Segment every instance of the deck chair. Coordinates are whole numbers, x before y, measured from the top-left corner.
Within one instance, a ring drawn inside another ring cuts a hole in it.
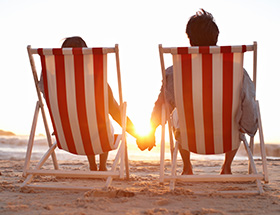
[[[74,48],[34,49],[29,46],[27,48],[38,97],[28,144],[24,166],[23,175],[26,179],[21,186],[61,189],[92,189],[95,187],[87,186],[89,187],[70,186],[66,187],[58,185],[54,186],[38,185],[30,184],[35,175],[48,175],[61,177],[90,178],[106,178],[105,188],[109,187],[113,178],[117,177],[123,179],[126,171],[126,177],[129,178],[125,130],[126,126],[126,102],[123,102],[122,94],[118,44],[114,47],[110,48]],[[59,169],[57,158],[55,152],[56,147],[62,150],[78,155],[96,155],[113,150],[118,150],[110,171],[68,171]],[[113,129],[109,118],[107,72],[107,55],[110,53],[115,53],[116,61],[119,96],[119,103],[121,108],[122,126],[122,133],[118,135],[114,135]],[[35,168],[31,168],[30,164],[37,122],[40,109],[45,127],[49,149],[37,164]],[[39,82],[33,55],[39,55],[40,59],[44,84],[45,99],[55,135],[55,141],[52,141],[50,130],[47,122],[47,118],[43,100],[39,87]],[[46,170],[41,168],[51,155],[54,169]]]
[[[173,76],[176,107],[178,112],[182,148],[191,152],[204,155],[211,154],[221,154],[238,148],[242,141],[248,154],[249,162],[248,174],[218,175],[207,174],[191,175],[176,175],[176,171],[178,147],[178,142],[176,141],[174,149],[171,149],[172,156],[171,171],[170,175],[165,174],[165,165],[164,161],[165,147],[165,115],[168,105],[163,105],[162,116],[162,131],[161,146],[160,169],[160,182],[170,181],[170,190],[174,189],[176,181],[198,182],[215,181],[221,182],[248,181],[256,181],[257,190],[250,191],[224,191],[224,193],[263,193],[261,179],[268,183],[268,178],[264,140],[259,106],[259,102],[255,100],[258,110],[258,131],[260,139],[260,143],[262,163],[262,173],[258,173],[253,156],[254,138],[250,138],[250,146],[248,143],[245,135],[240,134],[238,124],[235,119],[236,112],[240,102],[240,95],[243,77],[243,56],[245,52],[253,51],[253,81],[256,87],[257,45],[255,41],[253,45],[233,46],[187,47],[164,48],[159,44],[159,48],[164,88],[166,83],[165,77],[164,54],[171,54],[173,58]]]

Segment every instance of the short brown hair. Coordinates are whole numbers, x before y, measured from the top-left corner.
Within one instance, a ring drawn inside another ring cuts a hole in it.
[[[215,22],[213,17],[212,14],[202,9],[199,11],[189,19],[189,20],[186,27],[186,33],[189,37],[190,43],[193,46],[205,46],[216,45],[218,39],[219,31],[218,27]]]

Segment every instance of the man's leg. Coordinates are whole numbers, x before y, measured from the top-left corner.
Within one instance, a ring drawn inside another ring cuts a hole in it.
[[[89,163],[89,169],[92,171],[97,171],[97,167],[95,159],[95,155],[87,155],[87,156]]]
[[[100,155],[99,171],[107,171],[107,169],[106,165],[108,156],[108,152],[104,152],[106,153],[100,154]]]
[[[236,154],[238,149],[225,153],[225,158],[224,163],[221,170],[221,174],[232,174],[231,169],[231,165],[234,158]]]
[[[190,152],[184,149],[182,149],[182,147],[180,143],[178,145],[179,151],[183,161],[183,170],[182,175],[191,175],[193,174],[191,161],[190,160]]]
[[[178,142],[178,148],[183,161],[183,170],[181,174],[184,175],[192,175],[193,173],[192,169],[192,165],[190,161],[190,152],[184,149],[182,149],[181,142],[181,138],[179,126],[179,120],[178,116],[177,109],[174,109],[170,116],[171,116],[171,122],[173,129],[174,136],[175,138]]]

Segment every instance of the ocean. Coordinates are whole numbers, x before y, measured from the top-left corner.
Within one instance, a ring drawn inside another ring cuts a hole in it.
[[[0,136],[0,160],[21,160],[25,158],[27,147],[29,137],[24,135],[17,135],[13,136]],[[150,151],[146,150],[142,152],[137,146],[134,139],[128,139],[128,154],[129,160],[142,161],[160,161],[160,143]],[[34,142],[34,146],[32,151],[32,155],[31,159],[35,160],[39,160],[47,150],[48,148],[46,137],[42,136],[36,136]],[[74,155],[62,150],[56,149],[56,153],[58,160],[74,160],[87,161],[87,156]],[[280,144],[266,144],[266,149],[267,157],[271,159],[280,159]],[[203,155],[191,154],[191,160],[224,160],[224,154],[218,155]],[[247,160],[246,153],[242,145],[239,149],[235,159],[242,160]],[[165,148],[165,159],[170,159],[169,143],[167,143]],[[115,158],[116,150],[109,152],[109,161]],[[256,158],[260,157],[259,148],[257,143],[255,149]],[[177,159],[181,159],[179,154]],[[97,158],[98,161],[98,155]]]

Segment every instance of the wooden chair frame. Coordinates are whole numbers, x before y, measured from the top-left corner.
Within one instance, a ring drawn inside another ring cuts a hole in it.
[[[268,184],[268,177],[267,164],[264,139],[261,118],[259,102],[258,100],[255,100],[257,108],[258,120],[258,130],[260,141],[260,147],[262,162],[262,173],[258,173],[256,167],[253,156],[254,142],[254,138],[250,137],[250,145],[247,141],[245,135],[242,135],[242,140],[241,140],[244,144],[248,157],[248,164],[249,166],[247,175],[234,174],[230,175],[176,175],[176,171],[178,148],[178,144],[177,140],[174,148],[173,143],[173,138],[170,134],[171,152],[171,174],[169,175],[165,174],[165,163],[164,159],[165,149],[165,122],[166,112],[169,113],[168,108],[168,104],[163,105],[162,110],[162,127],[161,144],[160,167],[160,175],[159,179],[161,183],[168,181],[170,182],[170,190],[175,190],[175,181],[198,182],[230,182],[251,181],[255,181],[258,189],[255,191],[217,191],[214,193],[231,194],[245,194],[243,193],[252,194],[261,194],[264,192],[261,181],[262,180]],[[166,84],[165,70],[164,59],[164,54],[173,54],[176,48],[170,47],[163,47],[160,43],[159,50],[161,66],[163,81],[164,89]],[[256,90],[257,64],[257,44],[255,41],[254,44],[247,46],[250,49],[246,51],[253,51],[253,82]],[[168,123],[169,132],[171,132],[171,128],[169,118]],[[199,193],[206,193],[204,192],[196,192]]]
[[[117,43],[113,48],[103,48],[103,54],[114,53],[116,58],[116,66],[118,82],[119,97],[119,101],[121,109],[122,127],[122,134],[117,139],[117,141],[121,141],[117,150],[118,151],[113,162],[111,170],[107,171],[75,171],[77,170],[70,171],[60,170],[55,152],[57,146],[57,142],[53,142],[48,124],[42,96],[39,87],[39,81],[33,55],[38,54],[36,49],[31,48],[29,45],[27,49],[31,67],[35,85],[38,98],[35,109],[31,130],[29,137],[24,167],[23,172],[23,176],[26,178],[20,187],[29,187],[51,189],[61,189],[84,190],[89,190],[97,187],[91,186],[86,187],[82,186],[73,186],[30,184],[35,175],[44,175],[60,177],[89,178],[103,178],[107,179],[104,188],[108,188],[111,184],[113,178],[117,178],[124,179],[126,174],[126,179],[129,179],[129,168],[128,159],[125,130],[126,126],[126,109],[127,105],[125,101],[123,103],[121,80],[119,57],[119,50]],[[48,150],[33,169],[30,166],[31,157],[37,124],[40,111],[42,116],[49,148]],[[53,170],[44,170],[40,169],[51,155],[54,168]],[[118,164],[119,166],[119,170],[117,170]]]

